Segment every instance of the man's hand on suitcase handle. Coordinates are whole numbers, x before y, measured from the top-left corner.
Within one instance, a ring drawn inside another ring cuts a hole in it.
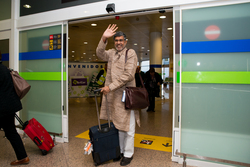
[[[109,87],[107,86],[106,86],[102,88],[101,93],[102,91],[104,95],[107,95],[110,91]]]

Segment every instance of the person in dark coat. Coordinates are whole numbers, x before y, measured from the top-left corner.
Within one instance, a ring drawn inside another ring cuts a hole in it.
[[[20,136],[17,132],[15,125],[15,113],[20,110],[22,109],[22,105],[20,99],[16,93],[13,84],[12,78],[10,72],[8,68],[2,64],[1,59],[1,51],[0,54],[0,127],[4,130],[6,138],[9,140],[15,152],[17,159],[16,161],[11,162],[11,165],[20,165],[29,163],[29,159]]]
[[[147,111],[151,111],[155,112],[155,97],[160,97],[159,92],[160,94],[160,86],[163,82],[163,81],[160,74],[156,72],[154,68],[150,68],[150,70],[146,72],[144,80],[145,84],[145,86],[148,92],[150,105],[149,106],[147,110]]]
[[[142,86],[139,74],[141,75],[142,81],[143,83],[144,81],[144,76],[145,74],[142,70],[141,72],[141,67],[139,66],[137,66],[136,73],[135,73],[136,87],[143,87],[143,84]]]

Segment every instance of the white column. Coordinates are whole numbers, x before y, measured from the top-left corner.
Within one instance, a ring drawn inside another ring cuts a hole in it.
[[[158,73],[162,73],[161,67],[162,63],[162,41],[161,34],[162,36],[161,32],[151,32],[150,35],[150,67],[154,67],[156,72]]]
[[[19,70],[18,61],[19,63],[19,36],[16,24],[16,21],[19,17],[19,1],[12,0],[11,4],[11,37],[9,43],[9,67],[14,69],[15,70]]]

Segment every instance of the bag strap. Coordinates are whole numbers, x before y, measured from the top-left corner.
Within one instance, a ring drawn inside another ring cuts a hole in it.
[[[144,88],[145,88],[142,78],[140,74],[140,73],[139,71],[139,75],[141,83],[141,84],[143,87]],[[125,64],[127,61],[127,54],[129,49],[126,50],[125,59]]]
[[[126,50],[125,59],[125,64],[127,61],[127,54],[129,49]]]

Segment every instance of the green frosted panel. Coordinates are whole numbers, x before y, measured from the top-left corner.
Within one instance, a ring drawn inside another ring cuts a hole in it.
[[[250,64],[250,52],[243,53],[217,53],[195,54],[182,54],[181,67],[182,68],[181,79],[181,85],[182,89],[181,94],[181,152],[198,155],[246,163],[250,163],[250,120],[249,122],[250,114],[249,110],[250,106],[249,100],[250,98],[250,78],[249,74]],[[250,27],[250,3],[230,5],[184,10],[182,12],[182,42],[200,41],[221,40],[250,39],[250,35],[249,31]],[[219,31],[205,32],[206,28],[211,25],[215,25],[219,27]],[[209,39],[206,33],[219,33],[218,37],[213,39]],[[180,66],[180,61],[177,65]]]
[[[250,69],[250,52],[245,52],[243,53],[218,53],[210,54],[212,53],[202,54],[183,54],[182,61],[182,71],[249,71]]]
[[[61,77],[62,73],[60,72],[20,72],[19,74],[26,80],[44,80],[51,81],[49,80],[54,81],[61,81],[62,79],[62,75]],[[63,80],[66,80],[66,72],[64,72],[63,75]]]
[[[53,132],[61,133],[61,100],[61,82],[59,81],[27,81],[31,86],[31,88],[29,92],[22,101],[23,107],[23,109],[21,113],[24,120],[28,120],[32,118],[33,117],[37,119],[48,131]]]
[[[42,59],[40,60],[23,60],[19,61],[19,69],[20,75],[24,77],[28,82],[31,86],[29,93],[22,99],[23,109],[21,113],[22,120],[28,120],[34,117],[36,119],[50,132],[62,133],[62,114],[61,89],[61,59]],[[49,36],[53,34],[61,34],[61,25],[57,25],[59,26],[55,26],[23,31],[19,32],[19,53],[24,52],[30,52],[48,50],[48,47],[43,47],[43,40],[49,40]]]
[[[249,154],[250,156],[250,120],[249,122],[250,114],[249,110],[250,106],[249,100],[250,98],[250,85],[239,85],[207,84],[182,84],[182,104],[181,139],[182,137],[181,148],[182,152],[205,156],[250,163]]]
[[[57,72],[61,71],[61,59],[42,59],[38,60],[23,60],[19,62],[21,62],[19,66],[19,70],[22,72]]]
[[[38,51],[49,50],[46,48],[45,50],[43,46],[45,45],[43,43],[46,39],[49,43],[49,35],[57,34],[61,34],[61,26],[51,26],[53,27],[49,27],[37,29],[32,30],[22,31],[19,34],[19,49],[20,53],[25,52],[31,52]]]
[[[195,72],[182,72],[182,83],[209,83],[226,84],[250,84],[250,72],[216,72],[199,71]]]

